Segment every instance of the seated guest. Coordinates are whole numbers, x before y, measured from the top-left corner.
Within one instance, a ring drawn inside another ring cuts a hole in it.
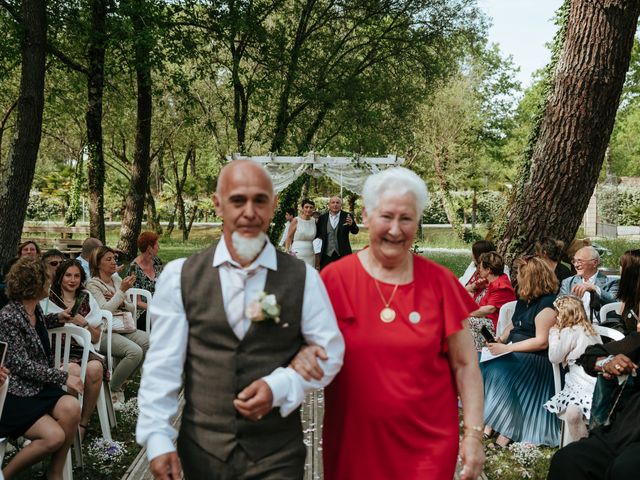
[[[135,280],[133,287],[147,290],[153,295],[155,292],[155,286],[156,280],[162,269],[162,262],[157,256],[159,249],[159,235],[153,232],[145,231],[140,234],[137,241],[137,245],[141,253],[130,263],[127,275],[135,275]],[[137,321],[137,327],[143,331],[146,327],[146,314],[147,304],[142,300],[138,300],[139,313]]]
[[[77,258],[81,265],[85,273],[87,279],[91,278],[91,273],[89,263],[90,258],[92,253],[94,249],[103,245],[99,239],[91,237],[88,237],[83,241],[81,253]]]
[[[561,262],[562,254],[563,256],[564,243],[549,237],[544,237],[535,243],[535,253],[540,257],[547,262],[550,267],[554,272],[560,284],[565,278],[572,276],[571,270]]]
[[[619,341],[588,347],[580,361],[588,374],[594,376],[601,375],[608,378],[623,379],[616,396],[621,397],[614,404],[609,416],[609,422],[590,431],[589,437],[570,444],[557,452],[552,459],[547,480],[589,480],[593,479],[626,480],[637,478],[640,470],[640,384],[634,376],[640,360],[640,333],[634,332]]]
[[[18,247],[17,258],[25,257],[36,258],[42,253],[38,245],[33,241],[29,240],[20,244]]]
[[[487,291],[481,299],[479,303],[479,308],[470,314],[470,318],[468,319],[476,350],[480,351],[485,344],[485,340],[480,331],[482,326],[486,326],[495,337],[497,323],[500,309],[504,304],[516,300],[516,295],[508,277],[504,272],[504,265],[502,257],[495,252],[488,252],[480,255],[477,269],[480,279],[486,280],[487,284]]]
[[[478,240],[472,246],[472,261],[467,268],[463,276],[459,278],[460,282],[464,285],[466,289],[472,296],[476,302],[480,301],[482,297],[486,292],[487,282],[485,279],[481,279],[477,270],[478,260],[481,254],[496,251],[495,245],[489,240]],[[505,267],[505,272],[507,276],[509,275],[508,268]]]
[[[577,364],[576,360],[583,354],[588,346],[602,342],[601,338],[595,331],[585,312],[581,300],[573,295],[557,297],[554,304],[557,314],[556,324],[550,329],[549,338],[549,359],[552,364],[561,364],[570,368],[564,379],[564,388],[545,403],[544,408],[557,415],[559,419],[565,420],[571,437],[575,441],[587,436],[587,426],[589,422],[593,395],[596,379],[587,375],[581,365]]]
[[[547,357],[549,330],[557,320],[553,305],[559,285],[554,273],[544,261],[537,257],[525,257],[519,266],[517,275],[520,297],[517,302],[512,320],[496,343],[487,344],[493,355],[509,353],[496,359],[480,363],[480,368],[484,378],[485,400],[485,434],[489,436],[498,431],[500,435],[497,440],[498,446],[505,446],[512,441],[555,446],[559,444],[559,423],[557,417],[544,409],[543,404],[554,394],[554,383],[552,366]]]
[[[136,276],[131,275],[122,279],[113,275],[117,268],[114,250],[104,245],[93,250],[90,262],[92,277],[87,283],[86,287],[96,300],[100,308],[112,312],[114,316],[112,346],[112,355],[119,360],[111,378],[110,385],[113,394],[114,408],[121,409],[125,401],[122,389],[124,382],[130,378],[142,364],[144,357],[149,345],[149,337],[147,333],[136,329],[135,320],[131,317],[135,307],[126,297],[125,292],[132,287]],[[107,352],[107,335],[102,335],[99,351],[103,354]]]
[[[40,303],[41,307],[45,313],[57,313],[63,310],[70,310],[78,300],[82,301],[76,315],[70,319],[69,323],[85,328],[90,332],[92,345],[84,346],[81,338],[73,336],[70,356],[69,373],[80,376],[80,366],[84,348],[89,348],[90,350],[85,379],[85,386],[80,427],[81,437],[84,438],[91,416],[96,406],[102,384],[103,376],[108,375],[105,358],[98,354],[95,348],[99,347],[103,326],[102,318],[99,306],[91,294],[84,289],[85,278],[83,269],[77,260],[67,260],[57,268],[49,293],[49,297],[44,299]],[[81,292],[86,293],[79,299]]]
[[[621,274],[619,282],[619,288],[617,294],[617,298],[623,305],[620,312],[622,319],[622,325],[625,335],[635,331],[640,321],[640,249],[626,251],[621,258],[620,262],[621,268]],[[600,319],[604,322],[607,319]]]
[[[47,328],[59,326],[70,319],[68,312],[44,315],[38,303],[48,293],[48,279],[45,267],[40,260],[28,257],[19,259],[11,268],[6,277],[7,293],[10,301],[0,312],[0,341],[8,343],[5,364],[12,374],[0,422],[0,437],[16,438],[23,436],[31,440],[28,445],[20,449],[4,468],[3,473],[6,478],[10,478],[52,454],[46,478],[61,479],[68,451],[78,427],[80,416],[80,405],[74,397],[65,393],[61,387],[66,386],[72,391],[83,393],[83,383],[78,376],[55,368]]]
[[[42,255],[42,259],[45,264],[50,279],[53,279],[56,271],[58,267],[66,258],[63,253],[56,249],[49,249]]]
[[[592,322],[599,318],[599,306],[616,301],[619,284],[618,280],[609,280],[606,275],[598,271],[600,260],[599,254],[595,248],[591,246],[585,246],[576,252],[572,262],[577,272],[577,274],[562,281],[559,293],[561,295],[573,294],[582,299],[587,315]],[[592,295],[597,295],[597,303]]]

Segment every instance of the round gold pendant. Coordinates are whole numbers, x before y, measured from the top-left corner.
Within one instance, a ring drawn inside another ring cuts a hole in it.
[[[388,323],[393,322],[396,316],[396,312],[392,309],[388,307],[385,308],[380,311],[380,318],[383,322]]]

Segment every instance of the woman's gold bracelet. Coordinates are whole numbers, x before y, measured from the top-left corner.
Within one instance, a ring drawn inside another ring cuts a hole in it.
[[[469,430],[478,432],[482,434],[484,430],[484,428],[482,425],[478,425],[470,426],[464,425],[464,429],[465,431]]]
[[[463,435],[463,439],[466,438],[473,438],[477,440],[481,443],[482,443],[482,438],[478,436],[472,434],[466,433]]]

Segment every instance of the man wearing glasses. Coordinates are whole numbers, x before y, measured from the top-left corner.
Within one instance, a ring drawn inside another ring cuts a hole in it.
[[[573,276],[562,280],[559,295],[573,294],[581,298],[586,311],[592,321],[599,318],[599,307],[595,307],[595,303],[602,305],[615,302],[619,285],[617,280],[609,280],[607,276],[598,270],[600,259],[599,254],[595,248],[591,246],[585,246],[577,251],[572,261],[577,273]],[[594,294],[598,296],[600,302],[592,302]]]

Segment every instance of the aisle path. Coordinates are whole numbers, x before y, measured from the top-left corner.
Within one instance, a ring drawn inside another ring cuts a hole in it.
[[[309,395],[302,409],[302,417],[303,429],[305,433],[305,442],[308,446],[309,453],[307,459],[306,471],[304,480],[322,480],[321,465],[318,446],[320,437],[320,433],[317,427],[321,422],[317,419],[322,416],[322,412],[323,396],[321,391]],[[153,480],[153,477],[149,471],[146,453],[146,449],[143,448],[123,476],[121,480]],[[179,412],[173,423],[174,428],[179,429],[184,399],[182,391],[179,398]],[[457,470],[453,480],[459,480],[459,470]],[[480,478],[482,480],[487,480],[487,476],[483,473]]]

